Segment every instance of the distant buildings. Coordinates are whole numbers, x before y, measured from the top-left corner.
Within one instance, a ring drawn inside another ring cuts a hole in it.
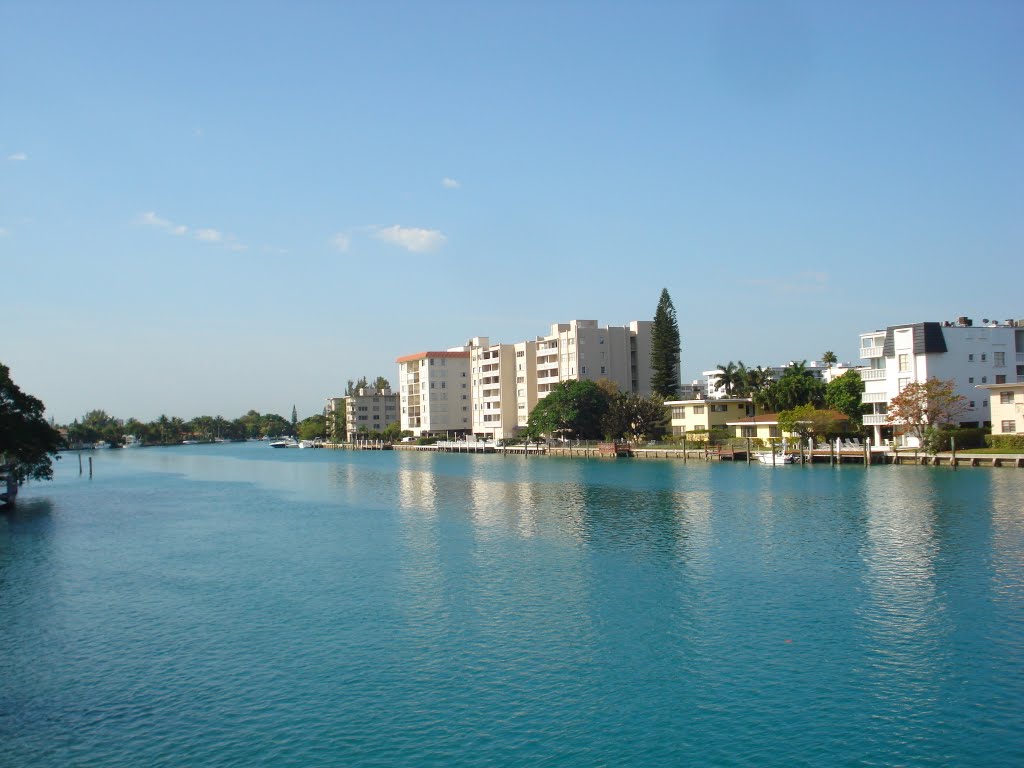
[[[1024,434],[1024,375],[1018,375],[1018,382],[978,385],[979,389],[987,392],[990,403],[992,430],[992,435],[1007,434]]]
[[[401,426],[417,435],[458,434],[471,433],[481,437],[499,439],[510,437],[527,425],[529,415],[536,403],[563,381],[608,379],[621,390],[646,396],[651,394],[650,321],[633,321],[623,326],[599,326],[596,320],[576,320],[551,325],[550,334],[510,344],[491,344],[489,337],[473,337],[466,345],[443,352],[424,352],[399,358]]]
[[[894,438],[910,446],[915,440],[900,434],[900,430],[888,420],[888,403],[909,384],[935,378],[955,381],[956,394],[962,395],[969,406],[960,426],[968,427],[991,426],[989,389],[977,389],[979,385],[1024,382],[1024,323],[1011,321],[1002,323],[985,320],[976,327],[970,318],[961,317],[955,322],[921,322],[860,334],[860,358],[865,361],[859,372],[866,386],[861,400],[870,410],[863,418],[864,425],[873,429],[873,440],[876,444]]]

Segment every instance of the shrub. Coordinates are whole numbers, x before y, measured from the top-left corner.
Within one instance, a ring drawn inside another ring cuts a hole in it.
[[[985,441],[986,445],[994,449],[1010,452],[1024,452],[1024,435],[1018,434],[998,434],[996,435],[985,435]]]
[[[926,435],[926,444],[928,452],[950,451],[951,438],[955,440],[956,449],[984,448],[989,430],[984,428],[943,428],[928,431]]]

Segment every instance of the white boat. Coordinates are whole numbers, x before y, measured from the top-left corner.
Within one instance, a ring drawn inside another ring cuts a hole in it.
[[[142,447],[143,441],[133,435],[127,435],[124,439],[123,448],[135,448]]]
[[[760,452],[755,454],[756,458],[761,464],[769,466],[781,466],[787,464],[793,464],[798,463],[798,458],[795,454],[791,454],[767,452]]]
[[[293,438],[279,438],[270,442],[269,445],[272,448],[296,448],[300,447],[299,442]]]
[[[91,446],[95,450],[102,449],[106,449],[110,448],[109,442],[103,441],[97,441]]]
[[[298,446],[301,449],[312,448],[316,447],[316,442],[312,440],[300,440]]]
[[[199,444],[199,441],[191,439],[187,439],[182,441],[183,446],[184,445],[194,445]]]

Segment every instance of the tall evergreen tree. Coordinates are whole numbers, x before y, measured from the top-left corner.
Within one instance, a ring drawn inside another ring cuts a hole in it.
[[[667,289],[663,288],[658,304],[651,330],[651,366],[652,370],[651,387],[655,395],[667,399],[677,397],[679,392],[680,336],[675,309]]]

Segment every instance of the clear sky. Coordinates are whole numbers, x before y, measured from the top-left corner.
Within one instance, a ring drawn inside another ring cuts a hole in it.
[[[551,323],[580,318],[615,324],[653,317],[661,288],[668,287],[680,318],[684,381],[730,358],[765,365],[835,353],[855,360],[858,333],[892,324],[957,317],[1024,318],[1024,3],[1018,2],[492,2],[65,2],[4,0],[0,12],[0,363],[62,423],[98,407],[120,417],[240,415],[249,409],[306,417],[358,376],[397,378],[396,356],[461,344],[476,335],[507,343],[547,333]]]

